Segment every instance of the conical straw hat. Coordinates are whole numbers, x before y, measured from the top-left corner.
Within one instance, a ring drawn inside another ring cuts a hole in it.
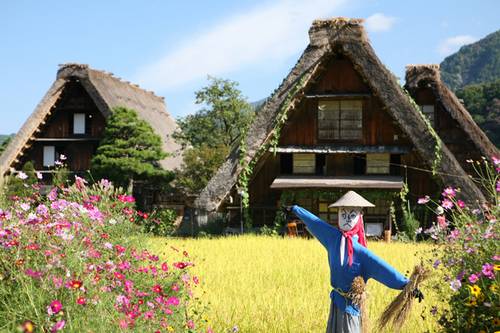
[[[334,203],[328,206],[329,208],[336,207],[375,207],[375,205],[371,203],[364,198],[360,195],[353,191],[349,191]]]

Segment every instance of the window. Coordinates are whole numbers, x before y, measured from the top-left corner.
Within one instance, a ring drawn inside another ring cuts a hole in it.
[[[73,118],[73,134],[85,134],[86,132],[85,119],[86,121],[86,114],[84,113],[74,113]]]
[[[322,220],[334,225],[336,225],[338,220],[337,208],[327,208],[330,203],[323,201],[319,201],[319,208],[318,206],[319,215],[318,215]]]
[[[288,153],[284,153],[280,154],[280,168],[281,174],[292,174],[293,172],[293,155]]]
[[[320,101],[318,105],[318,138],[324,140],[355,140],[362,139],[362,100],[341,100],[339,101]]]
[[[314,174],[316,171],[316,159],[315,154],[314,154],[295,153],[297,154],[293,154],[293,173],[296,174]]]
[[[366,154],[366,174],[389,174],[390,170],[390,154],[378,153],[380,154]]]
[[[43,149],[43,166],[46,167],[50,167],[54,166],[55,162],[55,146],[44,146]]]
[[[432,127],[434,127],[434,105],[421,105],[419,106],[423,114],[428,118],[430,122]]]

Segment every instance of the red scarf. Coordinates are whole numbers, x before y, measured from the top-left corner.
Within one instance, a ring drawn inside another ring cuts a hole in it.
[[[341,231],[347,241],[348,255],[348,262],[350,267],[352,264],[353,257],[353,253],[352,236],[357,235],[358,235],[358,243],[365,247],[367,247],[366,239],[365,236],[363,219],[363,215],[361,214],[358,221],[354,227],[350,230],[348,231]]]

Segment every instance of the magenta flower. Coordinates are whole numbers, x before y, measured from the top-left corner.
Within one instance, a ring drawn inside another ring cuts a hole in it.
[[[56,187],[52,188],[47,197],[50,201],[55,201],[57,198],[57,189]]]
[[[460,200],[457,200],[457,203],[456,203],[458,207],[462,209],[466,207],[464,206],[466,206],[464,201]]]
[[[168,298],[166,304],[167,302],[167,307],[168,305],[172,305],[176,306],[179,305],[180,302],[178,298],[174,296]]]
[[[51,331],[52,333],[55,332],[62,330],[65,326],[65,320],[61,319],[63,320],[60,320],[54,324],[54,325],[51,329]]]
[[[441,206],[445,209],[451,209],[453,207],[453,203],[452,201],[448,199],[444,199],[443,201],[442,199]]]
[[[62,303],[58,300],[53,300],[47,308],[47,311],[49,315],[51,315],[59,313],[62,309]]]
[[[481,277],[476,274],[471,274],[468,279],[471,284],[475,284],[479,279]]]
[[[448,187],[444,189],[442,195],[443,197],[447,197],[451,198],[455,196],[456,194],[456,190],[451,187]]]
[[[496,191],[499,192],[500,192],[500,179],[498,182],[497,180],[496,187]]]
[[[492,159],[495,166],[496,166],[500,165],[500,159],[499,159],[494,156],[492,156]]]
[[[457,229],[455,229],[451,231],[448,237],[448,239],[452,240],[456,240],[459,236],[460,235],[460,231]]]
[[[26,275],[36,279],[41,278],[43,274],[41,271],[35,271],[29,268],[25,270],[25,273]]]
[[[429,202],[430,200],[430,198],[427,194],[426,196],[418,199],[417,203],[420,204],[425,204]]]
[[[482,274],[486,277],[490,279],[493,279],[495,276],[493,270],[494,270],[494,266],[491,264],[487,263],[482,266]]]

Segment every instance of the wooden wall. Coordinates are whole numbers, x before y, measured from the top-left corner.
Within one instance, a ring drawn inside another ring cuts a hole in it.
[[[81,172],[90,169],[90,161],[97,148],[98,143],[103,134],[105,126],[105,119],[81,84],[75,81],[69,81],[65,86],[61,98],[56,102],[55,107],[45,121],[45,123],[41,124],[34,140],[30,141],[31,146],[26,150],[18,163],[14,167],[19,170],[28,161],[34,162],[35,169],[39,170],[48,169],[43,167],[43,146],[55,146],[56,153],[67,155],[67,164],[71,171]],[[73,113],[87,113],[86,125],[87,129],[86,134],[73,134]],[[64,140],[64,138],[82,140],[84,141],[78,141]],[[37,141],[36,139],[41,139],[44,141]]]
[[[363,97],[363,139],[355,142],[337,141],[319,141],[317,137],[317,117],[318,99],[304,99],[300,105],[290,113],[288,120],[283,129],[279,145],[305,145],[330,144],[379,145],[408,145],[409,141],[390,116],[383,108],[382,103],[374,96]],[[355,70],[349,60],[341,58],[331,60],[315,85],[311,87],[307,93],[308,95],[327,94],[370,94],[369,88]]]
[[[459,124],[444,108],[441,102],[437,100],[432,88],[419,88],[412,94],[417,104],[422,105],[434,105],[435,115],[435,128],[438,134],[451,152],[452,152],[466,172],[472,173],[473,171],[469,163],[466,162],[467,159],[472,159],[477,160],[481,158],[479,151],[468,137]]]

